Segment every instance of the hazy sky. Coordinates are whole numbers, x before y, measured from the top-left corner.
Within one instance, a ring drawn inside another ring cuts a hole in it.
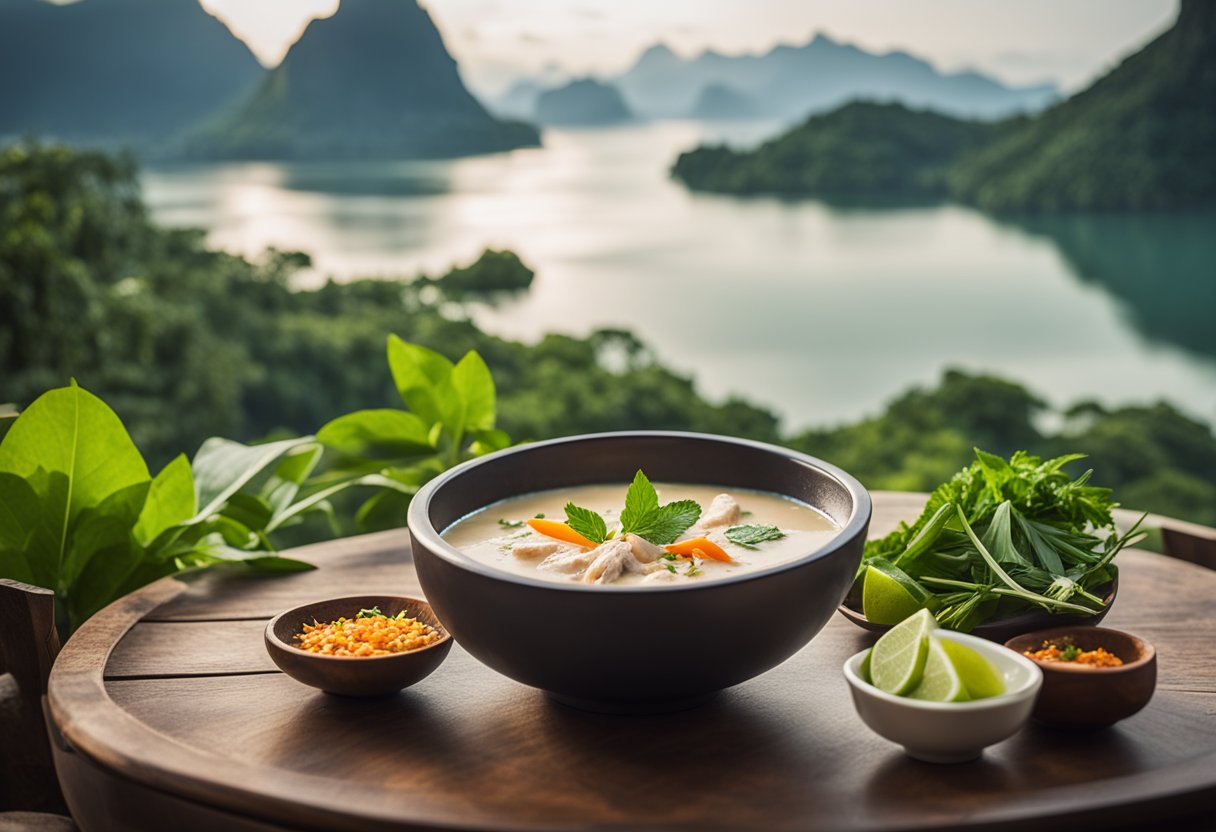
[[[975,68],[1016,84],[1053,79],[1071,90],[1080,87],[1166,27],[1176,14],[1177,0],[840,0],[424,0],[468,81],[481,89],[501,88],[517,77],[554,63],[574,73],[611,73],[626,67],[643,48],[661,39],[683,54],[695,54],[708,47],[729,53],[764,50],[779,42],[803,42],[817,30],[871,50],[904,49],[948,70]],[[339,0],[200,0],[241,34],[265,63],[276,63],[310,18],[334,13]]]

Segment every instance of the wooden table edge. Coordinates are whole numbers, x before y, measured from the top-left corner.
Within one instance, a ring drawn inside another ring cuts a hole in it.
[[[52,670],[48,688],[48,708],[58,730],[74,750],[111,773],[155,790],[257,819],[312,828],[320,822],[343,828],[354,824],[368,828],[436,828],[437,823],[451,828],[516,830],[567,829],[571,824],[552,823],[505,824],[487,819],[483,825],[469,826],[467,818],[388,814],[374,810],[359,814],[347,812],[312,796],[325,793],[326,778],[251,765],[180,744],[136,719],[108,695],[104,673],[111,652],[125,634],[152,611],[184,592],[189,585],[172,577],[162,579],[111,604],[84,624],[63,649]],[[1216,751],[1160,770],[1048,790],[1031,807],[1002,807],[976,813],[952,828],[998,829],[1032,822],[1098,815],[1131,819],[1149,807],[1216,796]],[[347,806],[375,806],[374,791],[348,784]],[[926,822],[907,825],[861,827],[892,832],[937,828],[938,824]],[[348,546],[379,544],[384,533],[342,540]],[[246,787],[251,781],[259,784],[256,792]],[[1165,556],[1142,552],[1149,557]]]

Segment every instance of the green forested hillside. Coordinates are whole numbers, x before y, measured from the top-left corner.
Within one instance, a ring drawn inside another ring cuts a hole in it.
[[[1021,447],[1038,453],[1091,452],[1095,483],[1113,486],[1126,504],[1216,525],[1216,440],[1210,428],[1162,404],[1108,410],[1084,402],[1063,415],[1064,428],[1045,434],[1037,427],[1047,405],[1018,383],[951,371],[936,388],[907,390],[871,419],[784,435],[771,412],[743,401],[707,402],[692,381],[663,367],[644,343],[626,331],[601,331],[582,339],[553,334],[530,346],[489,335],[437,305],[504,291],[526,291],[533,273],[510,252],[492,252],[444,277],[407,282],[364,280],[293,293],[287,285],[307,257],[271,251],[254,261],[206,249],[201,232],[159,229],[149,222],[130,161],[58,147],[21,144],[0,150],[0,257],[0,401],[24,407],[40,393],[73,377],[113,405],[155,467],[214,433],[245,441],[280,433],[307,434],[338,415],[398,401],[384,366],[385,337],[391,332],[454,357],[474,348],[487,360],[499,387],[499,426],[520,440],[590,431],[644,428],[701,430],[783,442],[841,465],[875,488],[929,489],[970,460],[974,444],[1004,454]]]
[[[737,153],[718,147],[703,147],[681,155],[672,171],[692,189],[736,193],[950,197],[993,211],[1023,212],[1175,210],[1216,206],[1216,4],[1198,0],[1182,0],[1180,15],[1174,26],[1084,91],[1036,116],[1015,118],[990,127],[892,106],[852,105],[809,121],[751,152]]]
[[[680,155],[673,170],[674,175],[698,190],[733,193],[812,194],[827,196],[929,196],[945,194],[945,169],[960,153],[978,146],[989,137],[993,128],[985,123],[966,121],[931,112],[911,110],[902,105],[854,102],[832,112],[813,117],[799,127],[750,151],[740,152],[724,146],[702,147]]]
[[[1007,125],[995,140],[976,153],[962,156],[949,174],[951,195],[992,211],[1139,210],[1185,209],[1216,204],[1216,4],[1203,0],[1183,0],[1176,25],[1083,92],[1035,117]]]

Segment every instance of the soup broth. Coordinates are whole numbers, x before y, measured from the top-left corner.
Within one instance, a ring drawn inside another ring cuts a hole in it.
[[[614,586],[676,586],[722,579],[792,561],[826,545],[840,530],[826,515],[808,505],[780,495],[716,486],[681,484],[655,484],[661,503],[692,500],[702,508],[698,520],[668,545],[660,546],[638,534],[620,532],[628,486],[603,484],[538,492],[498,502],[456,522],[442,533],[446,541],[473,559],[508,572],[559,582]],[[566,508],[569,503],[589,509],[603,519],[607,539],[601,543],[593,539],[576,542],[569,539]],[[658,531],[651,536],[663,543]]]

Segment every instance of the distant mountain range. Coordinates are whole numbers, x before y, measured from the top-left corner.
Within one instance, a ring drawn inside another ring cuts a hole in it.
[[[235,38],[221,22],[207,14],[195,0],[92,0],[61,6],[35,0],[0,0],[0,136],[32,133],[68,140],[104,144],[145,143],[182,130],[253,87],[266,73],[245,45]]]
[[[633,114],[654,118],[729,118],[800,119],[856,99],[900,103],[910,107],[925,108],[960,117],[991,119],[1041,110],[1060,97],[1054,84],[1012,88],[977,72],[942,73],[926,61],[901,51],[878,54],[819,35],[800,46],[780,45],[765,53],[728,56],[709,49],[695,58],[682,58],[661,42],[647,49],[628,71],[604,81],[617,87]],[[525,79],[490,105],[498,112],[529,118],[545,85]]]
[[[751,151],[740,152],[721,146],[705,146],[680,155],[672,172],[692,189],[734,193],[806,194],[834,197],[889,195],[929,197],[948,196],[989,210],[1006,212],[1143,211],[1216,207],[1216,4],[1206,0],[1182,0],[1175,25],[1086,90],[1036,116],[1012,118],[993,124],[910,110],[900,105],[850,105],[812,119]]]
[[[534,118],[542,124],[577,126],[608,125],[627,121],[633,117],[616,87],[589,78],[577,79],[555,89],[541,92],[536,100]]]
[[[412,0],[343,0],[338,12],[329,18],[312,21],[280,65],[272,70],[252,94],[184,138],[174,150],[191,158],[301,159],[444,157],[500,151],[539,144],[539,135],[532,125],[495,119],[465,87],[456,67],[429,15]]]

